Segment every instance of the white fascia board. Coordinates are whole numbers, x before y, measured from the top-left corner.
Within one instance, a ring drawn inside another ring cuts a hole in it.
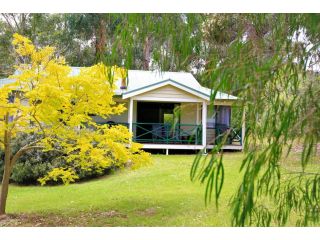
[[[193,89],[186,86],[181,85],[183,84],[178,84],[172,80],[166,80],[162,82],[161,83],[152,85],[148,87],[142,88],[138,90],[130,92],[126,94],[125,92],[123,95],[123,99],[125,99],[142,94],[143,93],[154,90],[161,87],[168,85],[170,85],[189,93],[198,97],[204,100],[209,101],[210,99],[210,97],[205,94]]]
[[[138,101],[146,101],[163,102],[175,102],[179,103],[183,102],[188,103],[199,103],[203,102],[203,99],[189,99],[181,98],[171,99],[173,98],[167,99],[155,97],[150,97],[138,96],[140,95],[132,97],[133,100]]]
[[[164,81],[164,82],[158,84],[150,85],[152,86],[142,88],[138,90],[134,90],[131,92],[127,93],[123,93],[123,99],[126,99],[131,97],[136,96],[149,91],[159,88],[168,84],[168,83]]]
[[[192,145],[168,144],[143,144],[142,142],[142,148],[145,149],[177,149],[177,150],[181,149],[188,150],[199,150],[203,149],[203,146],[201,145]]]
[[[186,87],[184,86],[171,81],[170,80],[169,85],[171,85],[177,88],[189,93],[198,97],[204,100],[209,101],[210,99],[211,98],[203,93],[198,92],[198,91],[191,88]]]

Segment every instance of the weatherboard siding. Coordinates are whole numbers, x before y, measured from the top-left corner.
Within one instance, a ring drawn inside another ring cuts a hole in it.
[[[108,121],[112,121],[116,123],[127,123],[128,121],[128,102],[121,102],[122,105],[123,103],[126,108],[126,110],[119,115],[113,115],[109,117],[111,118],[105,119],[99,116],[94,116],[93,118],[95,122],[100,123],[107,123]]]
[[[179,102],[183,101],[188,102],[199,102],[202,100],[201,99],[195,96],[177,88],[173,86],[169,85],[168,85],[146,92],[134,97],[134,99],[139,100],[154,100],[170,102]]]

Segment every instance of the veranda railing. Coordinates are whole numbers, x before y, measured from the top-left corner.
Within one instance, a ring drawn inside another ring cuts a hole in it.
[[[133,141],[141,143],[169,144],[185,144],[202,145],[202,125],[196,124],[177,124],[155,123],[145,123],[135,122],[137,123],[132,123],[133,131],[134,132]],[[207,129],[215,129],[215,135],[213,140],[214,144],[218,144],[223,138],[225,134],[228,134],[226,141],[226,144],[234,145],[233,144],[241,145],[242,143],[241,129],[231,128],[220,124],[216,124],[216,125]],[[130,125],[124,122],[110,122],[104,123],[102,124],[117,125],[123,125],[127,127]]]
[[[133,129],[135,129],[135,135],[133,140],[137,142],[144,143],[172,144],[187,144],[202,145],[202,126],[194,124],[176,124],[154,123],[133,123]]]

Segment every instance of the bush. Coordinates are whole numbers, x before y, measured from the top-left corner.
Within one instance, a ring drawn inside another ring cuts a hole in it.
[[[25,185],[35,184],[39,184],[38,179],[46,174],[54,168],[64,167],[69,166],[75,170],[79,177],[78,181],[90,179],[109,173],[111,169],[106,169],[103,173],[98,173],[94,168],[90,171],[85,171],[81,169],[71,166],[64,159],[62,153],[57,151],[43,152],[40,150],[31,150],[19,158],[14,166],[12,174],[10,178],[10,182],[13,183]],[[23,134],[16,138],[16,139],[13,143],[14,147],[13,152],[14,153],[23,146],[29,142],[36,140],[36,135],[31,135]],[[4,153],[0,148],[0,178],[2,179],[4,164]],[[53,181],[46,184],[60,184],[63,182],[53,182]]]

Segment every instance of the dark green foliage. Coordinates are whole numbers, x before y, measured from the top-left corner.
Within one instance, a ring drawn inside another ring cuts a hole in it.
[[[231,126],[236,129],[241,129],[242,125],[242,121],[243,115],[242,117],[243,112],[242,114],[242,109],[238,107],[234,106],[233,108],[232,106],[231,115]],[[246,128],[249,128],[249,126],[247,123]]]
[[[26,154],[19,158],[15,166],[14,167],[13,172],[10,179],[11,182],[21,184],[37,184],[37,179],[43,176],[51,169],[56,166],[61,166],[62,162],[61,162],[61,155],[57,152],[43,152],[39,150],[30,150]],[[37,137],[34,135],[29,135],[25,134],[20,136],[14,143],[14,148],[13,152],[15,152],[28,141],[34,141]],[[3,169],[3,161],[1,161],[0,164],[1,169]],[[0,171],[1,176],[2,178],[3,171]]]
[[[64,167],[69,166],[75,170],[79,177],[78,181],[86,180],[100,176],[110,172],[111,169],[107,169],[103,172],[99,172],[94,169],[90,171],[85,171],[77,167],[73,166],[66,162],[63,155],[58,151],[44,152],[40,150],[31,150],[19,158],[13,169],[12,176],[11,174],[10,182],[24,185],[31,184],[39,184],[38,179],[45,175],[54,168]],[[24,134],[19,137],[14,143],[14,152],[16,151],[27,142],[36,140],[36,136]],[[3,170],[3,161],[0,161],[0,178],[2,178]],[[47,184],[62,184],[62,182],[55,182],[52,181]],[[1,150],[0,156],[3,160],[3,153]],[[57,150],[60,148],[57,145]]]
[[[199,27],[203,20],[203,16],[198,14],[93,14],[88,13],[84,14],[3,14],[3,19],[0,19],[1,40],[0,45],[0,57],[1,61],[0,76],[6,77],[13,72],[12,66],[15,61],[13,52],[11,48],[12,34],[17,32],[28,37],[38,46],[52,45],[56,47],[59,54],[66,57],[67,62],[72,66],[88,66],[101,61],[108,65],[124,65],[130,69],[158,69],[174,71],[186,70],[190,71],[193,66],[197,68],[202,57],[201,52],[201,36]]]
[[[161,69],[167,71],[174,71],[189,70],[192,63],[198,59],[199,55],[201,42],[199,38],[199,29],[198,27],[201,23],[200,15],[190,14],[120,14],[114,15],[106,14],[109,22],[111,18],[113,32],[110,43],[107,47],[108,51],[103,60],[106,64],[120,64],[123,62],[128,69]]]

